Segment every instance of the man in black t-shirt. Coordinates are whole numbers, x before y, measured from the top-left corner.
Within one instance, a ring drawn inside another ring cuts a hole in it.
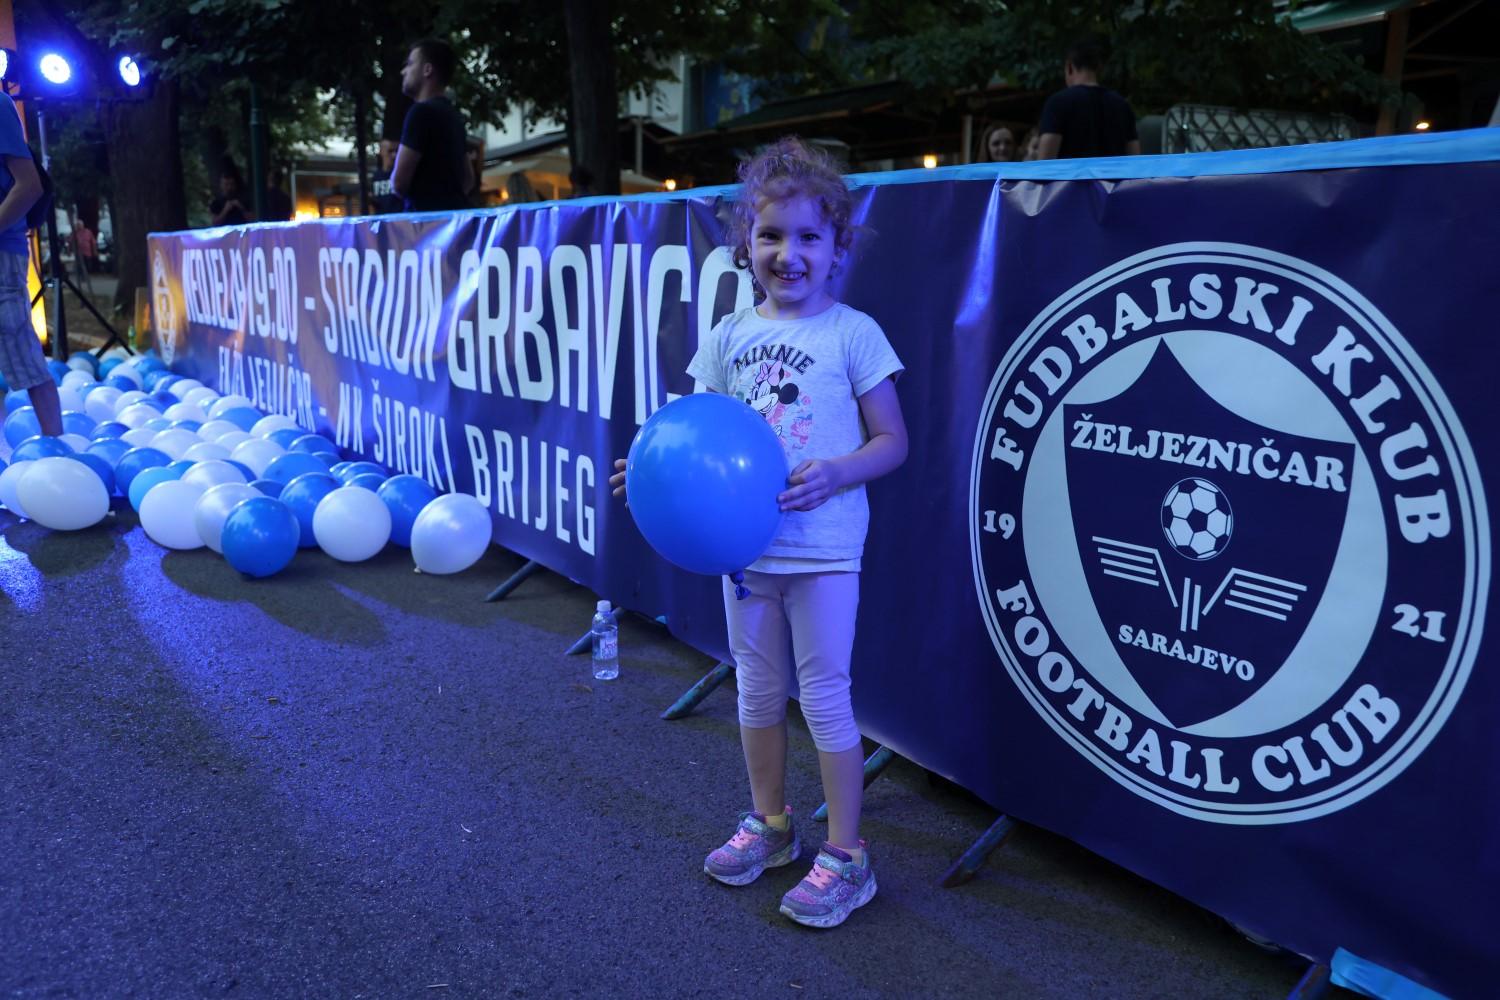
[[[1097,79],[1103,60],[1101,46],[1092,42],[1082,42],[1071,47],[1066,54],[1064,69],[1066,88],[1048,98],[1042,110],[1038,159],[1133,155],[1141,153],[1134,113],[1127,101],[1117,93],[1101,86]]]
[[[391,178],[393,190],[404,199],[405,211],[442,211],[468,207],[467,193],[473,186],[473,170],[466,154],[466,130],[462,117],[445,94],[456,65],[454,53],[445,41],[431,39],[418,42],[411,50],[402,69],[402,91],[415,101],[406,116]]]

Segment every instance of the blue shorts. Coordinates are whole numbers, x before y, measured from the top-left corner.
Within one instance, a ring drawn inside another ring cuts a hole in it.
[[[0,372],[11,389],[27,389],[53,381],[39,340],[31,324],[31,307],[27,284],[29,256],[0,251]]]

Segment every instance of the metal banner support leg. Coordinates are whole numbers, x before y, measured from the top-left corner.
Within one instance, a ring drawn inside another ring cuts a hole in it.
[[[529,560],[485,598],[485,602],[492,602],[504,599],[522,583],[537,571],[543,568],[540,563],[533,560]]]
[[[721,662],[683,694],[667,709],[661,713],[660,718],[664,720],[676,720],[689,714],[714,690],[734,672],[733,664]]]
[[[863,786],[867,788],[898,757],[892,750],[880,745],[866,760],[864,764]],[[826,822],[828,810],[826,801],[812,815],[813,820],[819,822]]]
[[[993,851],[998,848],[1016,827],[1016,822],[1003,813],[959,858],[943,877],[940,883],[943,888],[957,887],[971,880]]]
[[[1310,965],[1307,972],[1289,994],[1288,1000],[1318,1000],[1327,994],[1331,980],[1330,966],[1320,963]]]
[[[565,655],[577,655],[592,650],[592,631],[587,631],[568,648]],[[609,614],[618,624],[622,609],[613,606]]]

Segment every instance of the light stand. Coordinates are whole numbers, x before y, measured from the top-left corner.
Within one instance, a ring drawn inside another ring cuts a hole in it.
[[[61,258],[61,243],[57,228],[55,206],[46,213],[45,225],[50,257],[49,275],[43,276],[43,286],[31,303],[33,308],[47,290],[49,283],[53,292],[53,310],[55,317],[55,334],[51,342],[53,359],[65,362],[69,355],[64,290],[69,289],[110,335],[94,355],[99,358],[112,345],[118,343],[129,353],[135,353],[113,326],[65,273]],[[36,108],[40,154],[44,168],[50,169],[43,100],[34,96],[31,100]]]

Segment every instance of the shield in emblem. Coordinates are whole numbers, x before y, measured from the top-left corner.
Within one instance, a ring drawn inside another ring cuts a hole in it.
[[[1210,719],[1241,703],[1281,669],[1321,600],[1342,534],[1355,445],[1274,431],[1225,408],[1194,381],[1165,343],[1158,342],[1153,357],[1136,380],[1112,398],[1084,406],[1065,404],[1067,481],[1077,543],[1094,603],[1126,666],[1159,711],[1179,729]]]

